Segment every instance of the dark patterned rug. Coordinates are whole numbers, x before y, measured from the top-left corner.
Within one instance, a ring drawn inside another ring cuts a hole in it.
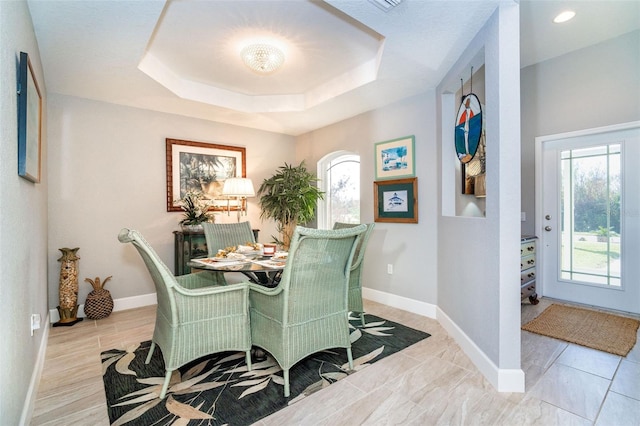
[[[345,349],[326,350],[312,355],[304,359],[290,369],[291,397],[283,397],[283,384],[282,371],[276,362],[269,356],[263,361],[253,363],[252,371],[247,371],[243,352],[228,352],[211,355],[190,363],[174,373],[165,399],[160,401],[159,396],[164,378],[164,365],[159,349],[155,351],[151,361],[148,365],[144,363],[151,341],[143,342],[125,350],[110,350],[102,353],[103,377],[111,425],[248,425],[304,398],[346,376],[430,336],[430,335],[372,315],[366,315],[366,326],[362,327],[359,318],[350,318],[351,337],[355,371],[349,371]]]

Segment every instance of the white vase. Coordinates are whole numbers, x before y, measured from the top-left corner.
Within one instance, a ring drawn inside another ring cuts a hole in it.
[[[181,224],[181,229],[182,227],[183,232],[189,232],[193,233],[196,232],[203,232],[203,225],[201,224]]]

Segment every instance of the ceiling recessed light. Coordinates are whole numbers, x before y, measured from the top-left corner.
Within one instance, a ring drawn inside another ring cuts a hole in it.
[[[556,16],[553,20],[554,23],[562,23],[566,22],[570,20],[574,17],[576,13],[574,11],[568,10],[562,12]]]

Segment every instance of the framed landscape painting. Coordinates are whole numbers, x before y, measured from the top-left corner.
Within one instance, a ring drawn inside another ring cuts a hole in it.
[[[27,53],[21,51],[18,76],[18,175],[34,183],[39,183],[41,179],[41,124],[42,104],[40,91]]]
[[[376,143],[374,151],[375,157],[375,180],[394,179],[415,176],[415,158],[414,154],[415,144],[415,140],[414,136],[407,136],[402,138]]]
[[[228,206],[222,195],[222,189],[227,178],[236,177],[246,177],[246,149],[242,147],[222,145],[166,138],[166,145],[167,211],[183,211],[176,202],[180,199],[189,191],[201,191],[211,202],[211,210],[227,210]]]
[[[375,204],[374,217],[374,222],[418,223],[417,186],[417,178],[408,178],[404,179],[381,181],[374,182],[374,200]]]

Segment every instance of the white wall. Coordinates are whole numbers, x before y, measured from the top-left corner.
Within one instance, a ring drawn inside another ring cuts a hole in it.
[[[27,3],[23,1],[0,1],[0,10],[0,278],[0,311],[3,315],[0,331],[0,424],[19,425],[24,403],[32,399],[35,383],[30,383],[35,371],[42,367],[38,363],[41,345],[46,345],[46,299],[47,191],[49,184],[47,177],[46,113],[43,118],[43,156],[42,183],[34,184],[17,175],[17,104],[16,83],[20,51],[28,52],[43,97],[43,101],[46,106],[46,91],[37,43],[35,39]],[[30,335],[30,314],[41,314],[44,329],[36,330],[34,337]]]
[[[441,212],[438,222],[438,306],[452,333],[494,386],[501,390],[524,390],[524,376],[520,368],[520,336],[519,259],[520,229],[519,214],[520,202],[519,23],[518,3],[503,2],[438,88],[440,138],[438,156],[442,160],[439,165]],[[452,106],[460,102],[453,95],[459,87],[460,78],[469,75],[470,66],[479,67],[478,61],[485,61],[486,152],[487,186],[486,218],[454,216],[454,182],[461,177],[455,171],[456,159],[452,149],[455,110]]]
[[[333,125],[297,137],[296,153],[298,161],[303,160],[314,170],[318,160],[330,152],[346,149],[361,155],[361,223],[373,223],[374,211],[373,189],[374,173],[374,143],[411,135],[415,135],[416,174],[418,181],[418,224],[388,223],[376,223],[373,233],[369,241],[363,274],[363,286],[372,289],[435,305],[437,301],[437,270],[438,264],[437,241],[438,235],[435,200],[437,196],[435,113],[435,94],[430,91],[377,110],[365,113]],[[387,264],[394,264],[394,275],[387,275]]]
[[[522,225],[522,233],[535,234],[535,184],[534,146],[536,137],[640,120],[640,31],[635,31],[608,41],[522,69],[521,78],[522,192],[522,211],[526,212],[527,220]]]
[[[58,306],[59,247],[79,247],[79,303],[83,304],[92,288],[84,278],[114,276],[106,287],[115,299],[144,295],[155,292],[152,281],[133,247],[122,245],[117,239],[119,229],[127,227],[139,230],[172,270],[174,266],[173,231],[178,229],[182,213],[166,211],[165,138],[172,138],[246,147],[247,176],[253,179],[256,191],[262,181],[273,174],[278,166],[295,161],[294,139],[288,136],[179,116],[148,111],[72,97],[51,94],[49,98],[49,178],[50,182],[49,205],[49,241],[46,255],[49,267],[49,307]],[[253,227],[261,229],[259,241],[270,241],[270,235],[276,233],[274,223],[260,223],[257,197],[249,200],[249,219]],[[233,211],[230,217],[223,216],[223,220],[236,221]]]

